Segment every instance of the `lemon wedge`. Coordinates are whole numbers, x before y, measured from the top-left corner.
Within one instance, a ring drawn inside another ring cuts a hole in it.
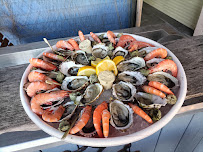
[[[89,77],[91,75],[96,73],[96,71],[94,67],[90,66],[83,66],[85,67],[81,67],[78,71],[77,76],[88,76]]]
[[[95,67],[96,69],[97,64],[101,61],[106,59],[110,59],[109,55],[108,57],[107,55],[104,59],[96,58],[96,60],[95,61],[91,61],[91,66]]]
[[[117,65],[121,62],[125,60],[126,59],[122,56],[116,56],[113,60],[113,62]]]
[[[96,69],[96,74],[98,75],[100,72],[108,70],[106,71],[112,71],[114,74],[116,76],[118,72],[116,65],[113,61],[109,59],[106,59],[101,61],[97,64]]]

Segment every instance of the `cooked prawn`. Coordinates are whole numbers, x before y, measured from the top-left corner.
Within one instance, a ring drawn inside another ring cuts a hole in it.
[[[67,59],[62,56],[51,53],[45,52],[42,54],[47,57],[58,61],[62,61],[62,62],[66,60]]]
[[[109,111],[106,109],[102,111],[102,118],[103,132],[104,137],[107,138],[109,134],[109,120],[111,116]]]
[[[129,106],[133,109],[134,113],[135,113],[140,116],[148,122],[151,123],[153,123],[152,119],[140,108],[138,106],[131,103],[128,103]]]
[[[79,37],[81,41],[85,40],[85,37],[82,31],[79,30],[78,33]]]
[[[96,42],[101,43],[101,41],[98,37],[97,35],[92,32],[90,32],[91,37],[96,41]]]
[[[133,41],[132,43],[131,41],[129,48],[130,50],[127,51],[131,52],[135,50],[140,49],[144,47],[154,47],[154,45],[152,45],[152,44],[140,41]]]
[[[69,39],[68,42],[72,45],[75,50],[80,50],[78,43],[73,39]]]
[[[161,71],[163,70],[164,72],[168,70],[172,71],[171,72],[174,77],[178,77],[177,76],[178,71],[177,66],[175,62],[169,59],[166,59],[160,62],[156,65],[150,68],[149,67],[149,72],[150,74],[156,72]]]
[[[161,57],[163,59],[167,57],[167,53],[166,49],[162,48],[157,48],[159,49],[156,49],[149,53],[144,57],[145,61],[151,60],[152,59],[156,57]]]
[[[151,81],[147,84],[150,86],[155,88],[168,94],[174,94],[168,87],[163,84],[159,82],[153,81]]]
[[[41,107],[41,105],[55,101],[61,100],[64,99],[64,98],[69,96],[69,92],[64,90],[56,90],[58,91],[53,91],[49,93],[42,93],[38,94],[31,99],[31,108],[33,112],[39,115],[42,115],[44,111]]]
[[[107,36],[110,42],[114,44],[116,44],[116,39],[115,41],[116,35],[111,31],[107,31]]]
[[[36,58],[32,58],[29,60],[30,64],[31,64],[35,67],[43,69],[49,71],[55,70],[58,68],[56,66],[46,61]]]
[[[36,95],[37,92],[44,90],[45,91],[50,90],[57,87],[57,85],[53,84],[48,84],[44,82],[37,81],[35,82],[31,82],[27,88],[27,92],[28,96],[33,97],[35,95]]]
[[[95,128],[97,132],[99,137],[103,137],[103,135],[101,127],[102,112],[105,108],[106,110],[108,106],[107,104],[104,100],[100,105],[99,104],[95,110],[94,109],[93,118],[93,123]]]
[[[165,98],[166,96],[164,93],[150,86],[144,86],[142,87],[145,92],[148,93],[156,95],[162,97],[160,98]]]
[[[42,119],[45,121],[50,122],[58,122],[62,116],[65,110],[65,108],[61,105],[54,110],[48,110],[50,109],[44,110],[44,111],[42,115]]]
[[[73,51],[74,49],[72,45],[68,42],[63,40],[61,40],[57,42],[56,45],[57,48],[67,49]]]
[[[92,107],[90,106],[86,106],[84,109],[84,110],[81,117],[79,119],[76,123],[74,127],[70,130],[70,134],[76,134],[78,132],[86,125],[89,120],[91,115],[91,111]]]
[[[137,40],[133,37],[129,35],[122,35],[119,40],[117,44],[117,48],[119,46],[123,47],[128,43],[135,41]]]

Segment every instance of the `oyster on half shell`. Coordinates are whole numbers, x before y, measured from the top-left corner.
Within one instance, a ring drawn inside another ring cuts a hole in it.
[[[113,57],[119,56],[123,56],[124,58],[128,55],[128,51],[119,46],[119,47],[116,48],[113,52]]]
[[[117,78],[118,80],[128,82],[134,85],[141,85],[146,81],[146,77],[141,74],[140,72],[128,71],[123,71],[125,72],[119,73]]]
[[[77,64],[88,65],[89,65],[90,61],[88,59],[86,52],[85,52],[81,50],[77,50],[79,51],[75,51],[75,52],[72,56],[72,60],[74,60]]]
[[[120,81],[119,83],[115,84],[114,83],[112,87],[113,91],[113,96],[122,101],[129,101],[133,100],[133,98],[136,92],[136,89],[131,83],[127,82]]]
[[[65,75],[68,76],[76,76],[78,72],[79,68],[83,67],[85,65],[77,64],[73,61],[69,61],[67,62],[62,62],[59,67],[59,71]]]
[[[92,55],[96,58],[101,58],[102,59],[106,57],[108,53],[108,49],[107,45],[106,47],[104,43],[100,43],[98,44],[93,46],[92,51]]]
[[[119,130],[123,130],[127,129],[132,125],[133,121],[133,111],[129,106],[118,100],[115,100],[109,104],[110,111],[111,115],[110,124],[114,127]]]
[[[87,76],[70,76],[72,77],[67,77],[63,80],[61,88],[64,90],[66,90],[74,92],[78,91],[85,87],[89,84],[89,80]]]
[[[151,94],[141,92],[137,92],[135,96],[137,101],[142,108],[160,108],[161,106],[165,106],[167,103],[166,98],[162,99],[161,97]]]
[[[119,64],[118,65],[117,67],[119,71],[123,72],[124,71],[135,71],[145,66],[145,62],[143,58],[139,57],[133,57],[133,58],[127,61],[124,61]]]

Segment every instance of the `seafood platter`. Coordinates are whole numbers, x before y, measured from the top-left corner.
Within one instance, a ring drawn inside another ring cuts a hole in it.
[[[49,134],[65,141],[72,143],[98,147],[115,146],[137,141],[146,137],[154,133],[166,125],[175,115],[183,104],[186,93],[187,85],[185,73],[181,64],[174,54],[168,49],[159,43],[143,37],[126,33],[113,33],[111,30],[104,33],[91,33],[85,36],[80,30],[77,37],[66,40],[60,40],[56,44],[47,49],[36,58],[29,59],[30,64],[25,71],[22,78],[20,86],[20,95],[22,104],[26,112],[33,122],[43,130]]]

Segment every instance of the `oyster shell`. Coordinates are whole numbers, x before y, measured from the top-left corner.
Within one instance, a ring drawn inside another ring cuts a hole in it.
[[[143,58],[139,57],[133,57],[133,58],[127,61],[124,61],[120,63],[117,67],[119,71],[123,72],[124,71],[135,71],[145,66],[145,62]]]
[[[153,59],[146,61],[146,64],[148,68],[152,67],[153,66],[164,60],[165,59],[159,58],[153,58]]]
[[[110,111],[111,115],[110,124],[114,127],[119,130],[123,130],[127,129],[132,125],[133,121],[133,110],[127,105],[118,100],[115,100],[109,104]]]
[[[67,77],[63,80],[61,88],[64,90],[66,90],[70,91],[75,92],[79,90],[80,90],[85,87],[89,84],[89,80],[87,76],[70,76],[72,77]]]
[[[77,104],[76,106],[73,101],[69,101],[71,102],[68,102],[62,106],[66,107],[65,108],[65,110],[62,116],[59,121],[60,122],[64,120],[69,120],[72,116],[77,108]]]
[[[146,108],[161,108],[159,107],[164,106],[168,103],[167,102],[165,98],[163,100],[161,97],[151,94],[141,92],[137,92],[139,93],[136,93],[135,98],[136,96],[136,99],[141,107]]]
[[[74,60],[77,64],[88,65],[90,62],[88,59],[86,52],[79,50],[78,51],[74,51],[76,52],[72,55],[72,60]]]
[[[59,71],[65,75],[68,76],[76,76],[80,67],[81,67],[85,66],[80,64],[75,64],[75,62],[73,61],[70,61],[66,62],[62,62],[59,67]]]
[[[94,47],[92,49],[92,55],[96,58],[101,58],[102,59],[106,57],[108,52],[108,48],[107,45],[106,47],[104,43],[100,43],[96,45],[94,45]]]
[[[114,96],[118,99],[122,101],[128,101],[133,100],[133,98],[136,92],[136,88],[130,83],[121,81],[119,83],[115,84],[112,86],[113,92],[112,91],[113,95]]]
[[[172,89],[176,89],[179,85],[178,80],[174,77],[168,73],[160,71],[161,72],[156,72],[152,74],[148,75],[147,79],[149,80],[147,81],[157,81],[165,85],[169,88]]]
[[[139,50],[139,52],[144,51],[146,51],[146,53],[149,53],[156,49],[158,49],[158,47],[146,47],[144,48]]]
[[[134,85],[141,85],[146,81],[146,77],[144,76],[139,72],[127,71],[125,71],[119,74],[118,75],[117,79],[121,81],[129,82]]]
[[[128,55],[128,51],[119,46],[119,47],[116,48],[113,52],[113,57],[119,56],[123,56],[124,58]]]
[[[80,99],[81,104],[85,105],[89,104],[93,102],[97,99],[98,99],[101,94],[103,91],[103,86],[101,84],[97,83],[93,84],[90,84],[86,89],[83,95],[77,98],[78,101]]]

